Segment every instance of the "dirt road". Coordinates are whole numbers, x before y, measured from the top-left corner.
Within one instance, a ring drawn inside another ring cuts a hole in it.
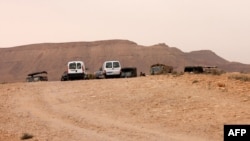
[[[194,75],[187,74],[180,76],[167,75],[142,77],[127,79],[110,79],[60,82],[61,81],[48,82],[0,84],[0,140],[19,141],[25,132],[33,136],[29,141],[133,141],[219,141],[223,140],[223,124],[250,124],[250,82],[244,82],[228,79],[228,75],[217,76],[207,75]]]

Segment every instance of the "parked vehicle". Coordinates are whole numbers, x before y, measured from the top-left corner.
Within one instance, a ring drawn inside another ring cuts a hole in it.
[[[84,63],[85,62],[79,61],[70,61],[69,63],[68,61],[67,67],[67,71],[63,73],[62,78],[61,76],[61,81],[74,80],[81,80],[85,79],[86,73],[86,69]]]
[[[212,74],[219,75],[223,73],[224,73],[224,71],[220,69],[216,66],[185,66],[184,71],[184,72],[193,73],[199,73]]]
[[[42,72],[37,72],[28,74],[27,78],[26,76],[26,81],[29,82],[44,81],[48,81],[47,73],[48,74],[46,71],[40,71]]]
[[[195,73],[203,73],[204,71],[202,66],[187,66],[184,68],[184,72]]]
[[[153,75],[163,74],[172,73],[173,71],[173,67],[172,66],[168,66],[163,64],[153,64],[155,65],[151,65],[150,70],[150,74]]]
[[[61,79],[61,81],[67,81],[68,79],[68,72],[66,71],[62,74]]]
[[[103,79],[104,77],[103,72],[101,67],[99,70],[94,73],[95,78],[98,79]]]
[[[121,70],[122,74],[121,72],[121,77],[125,78],[132,77],[137,77],[137,68],[135,67],[125,67],[127,68],[122,68]]]
[[[102,70],[103,74],[105,78],[114,77],[120,77],[121,75],[121,65],[119,61],[106,61],[103,63]]]

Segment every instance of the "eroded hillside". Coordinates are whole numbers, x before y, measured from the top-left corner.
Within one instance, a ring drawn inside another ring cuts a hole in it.
[[[104,61],[109,60],[119,60],[123,67],[137,67],[138,74],[140,71],[148,74],[150,66],[153,64],[159,63],[173,66],[176,71],[183,71],[184,66],[189,65],[194,65],[217,66],[226,71],[250,71],[250,65],[246,65],[238,63],[231,63],[220,57],[211,51],[198,51],[187,53],[183,52],[177,48],[168,46],[164,44],[158,44],[150,46],[143,46],[127,40],[105,40],[107,41],[84,42],[62,43],[48,43],[28,45],[21,46],[10,48],[0,48],[0,67],[1,65],[0,73],[1,75],[0,82],[21,82],[25,81],[26,75],[33,72],[42,71],[48,71],[49,82],[50,81],[60,80],[61,75],[66,69],[67,61],[78,60],[84,61],[88,69],[88,73],[93,73],[98,70]]]

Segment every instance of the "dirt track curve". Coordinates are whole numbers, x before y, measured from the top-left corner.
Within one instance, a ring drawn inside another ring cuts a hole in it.
[[[16,141],[20,141],[23,134],[27,133],[34,136],[28,141],[132,141],[219,141],[223,140],[223,124],[250,124],[250,82],[243,82],[229,79],[226,74],[221,76],[203,75],[194,75],[186,74],[181,76],[164,75],[122,79],[110,79],[60,82],[60,81],[49,82],[19,83],[0,84],[0,140]]]

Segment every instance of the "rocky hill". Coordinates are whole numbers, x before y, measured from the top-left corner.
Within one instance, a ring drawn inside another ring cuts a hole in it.
[[[189,65],[200,65],[217,66],[226,71],[245,71],[250,72],[250,65],[247,65],[239,63],[232,63],[220,57],[213,52],[208,50],[188,52],[190,53],[183,52],[177,48],[169,46],[165,44],[158,44],[151,46],[143,46],[131,41],[125,40],[104,40],[106,41],[82,42],[56,43],[47,43],[27,45],[8,48],[0,48],[0,82],[9,82],[24,81],[28,73],[39,71],[47,71],[48,73],[49,80],[60,80],[61,75],[66,69],[67,62],[73,60],[80,60],[84,61],[89,73],[93,73],[100,68],[100,67],[105,60],[119,60],[123,67],[137,67],[138,72],[143,72],[148,73],[150,65],[157,63],[172,65],[176,71],[183,71],[184,66]]]

